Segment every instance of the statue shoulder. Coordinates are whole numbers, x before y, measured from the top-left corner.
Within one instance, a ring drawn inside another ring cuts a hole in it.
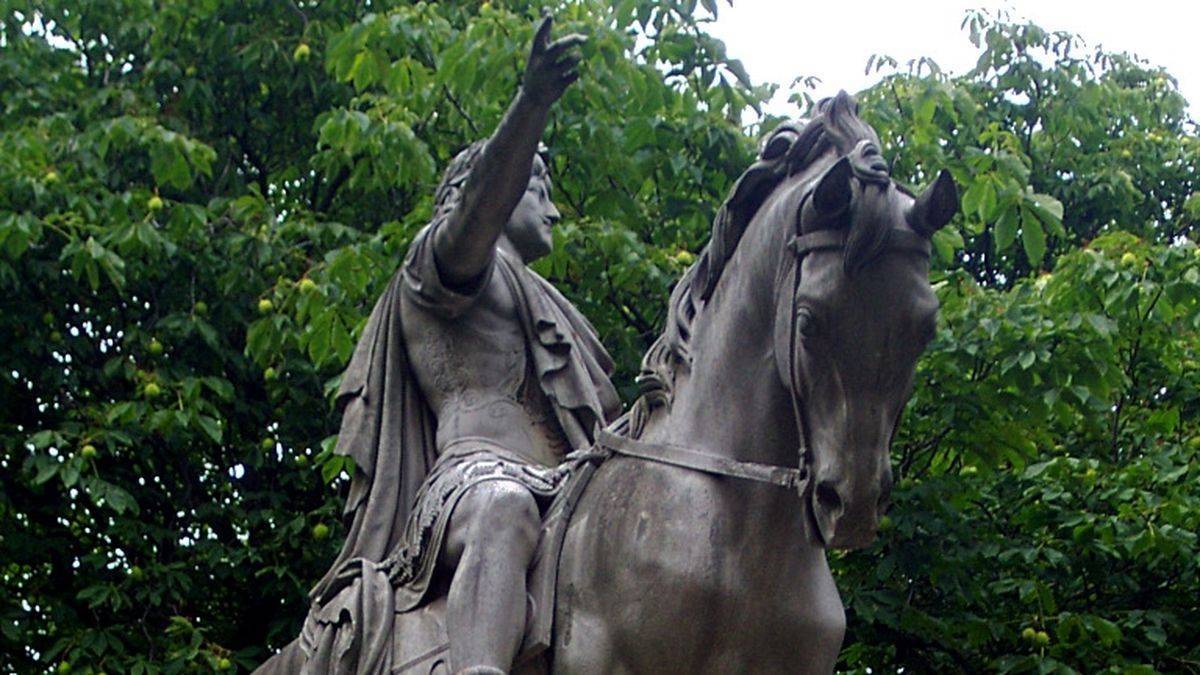
[[[423,228],[415,237],[406,256],[402,271],[406,295],[422,308],[449,318],[457,317],[480,300],[489,285],[495,264],[495,255],[488,263],[483,271],[468,284],[454,285],[446,283],[439,266],[434,244],[438,223],[434,222]]]

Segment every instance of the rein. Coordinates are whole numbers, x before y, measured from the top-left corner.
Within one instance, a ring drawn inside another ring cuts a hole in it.
[[[789,334],[786,373],[799,439],[799,468],[734,460],[667,443],[651,443],[618,435],[604,429],[598,429],[596,444],[603,451],[601,456],[617,455],[674,466],[710,474],[760,482],[796,490],[802,497],[808,489],[812,458],[807,441],[807,433],[800,393],[800,385],[795,356],[798,337],[799,306],[797,302],[801,264],[805,256],[814,251],[843,249],[846,244],[846,232],[841,230],[821,230],[811,233],[793,236],[786,246],[794,255],[784,257],[778,277],[779,282],[790,276],[791,284]],[[929,257],[931,249],[928,239],[914,232],[892,228],[884,251],[913,253]]]

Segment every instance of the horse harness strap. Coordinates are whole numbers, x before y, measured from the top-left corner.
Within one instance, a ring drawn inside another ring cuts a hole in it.
[[[819,250],[834,250],[844,248],[846,244],[846,234],[839,230],[819,230],[812,233],[794,236],[788,243],[788,247],[795,255],[798,269],[799,259],[811,252]],[[893,228],[888,234],[886,250],[917,253],[928,257],[931,252],[930,242],[927,238],[915,232]]]
[[[670,465],[716,475],[738,478],[790,488],[799,487],[804,479],[804,472],[800,469],[751,462],[739,461],[707,454],[671,444],[646,442],[617,435],[602,429],[597,435],[597,445],[613,454]]]

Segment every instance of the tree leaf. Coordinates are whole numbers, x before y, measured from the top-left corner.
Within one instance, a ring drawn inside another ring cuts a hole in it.
[[[1028,211],[1022,209],[1021,216],[1021,232],[1022,244],[1028,260],[1033,268],[1040,268],[1046,253],[1046,238],[1040,221]]]

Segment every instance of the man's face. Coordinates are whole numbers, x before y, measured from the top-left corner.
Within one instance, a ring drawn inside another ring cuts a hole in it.
[[[561,215],[550,199],[551,182],[541,156],[535,156],[528,186],[505,228],[505,234],[522,258],[527,263],[547,255],[552,249],[552,226],[560,220]]]

